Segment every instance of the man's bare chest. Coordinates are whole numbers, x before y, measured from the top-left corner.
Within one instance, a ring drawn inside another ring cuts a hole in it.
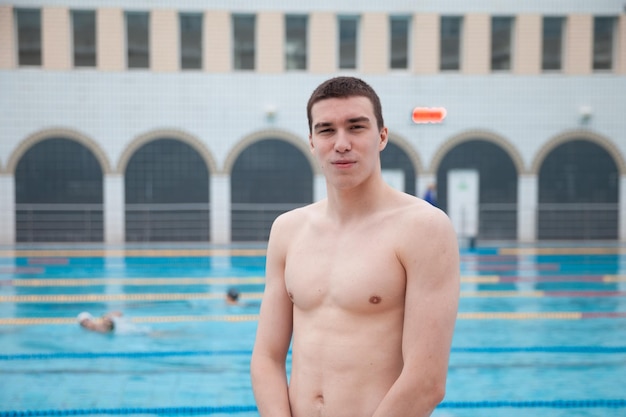
[[[285,285],[296,307],[305,310],[312,309],[323,306],[332,306],[346,310],[359,311],[374,309],[382,310],[403,300],[405,287],[405,277],[404,270],[393,249],[392,245],[372,239],[362,239],[349,240],[337,238],[335,239],[319,239],[312,242],[296,244],[287,253],[285,269]]]

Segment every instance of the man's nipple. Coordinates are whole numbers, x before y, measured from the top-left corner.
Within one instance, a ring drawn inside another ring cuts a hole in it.
[[[370,297],[369,302],[372,304],[379,304],[381,301],[381,297],[376,295]]]

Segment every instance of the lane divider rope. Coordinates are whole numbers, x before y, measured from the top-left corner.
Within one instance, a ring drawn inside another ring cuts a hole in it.
[[[202,293],[148,293],[128,294],[124,293],[114,294],[85,294],[71,295],[67,294],[53,295],[10,295],[0,296],[0,303],[95,303],[117,301],[172,301],[208,299],[215,299],[224,298],[223,294],[200,292]],[[626,291],[554,291],[550,292],[542,291],[461,291],[460,298],[521,298],[564,297],[582,298],[599,297],[626,297]],[[262,292],[249,292],[241,294],[241,299],[262,299]]]
[[[239,355],[248,356],[252,355],[252,350],[198,350],[194,351],[161,351],[119,352],[67,352],[45,353],[0,354],[0,361],[33,360],[81,359],[113,358],[130,358],[161,357],[185,357],[208,356],[234,356]],[[626,354],[626,346],[519,346],[503,347],[493,346],[491,347],[452,347],[451,352],[455,354],[462,353],[480,354],[485,353],[500,353],[504,354],[517,353],[549,353],[596,354]]]
[[[26,410],[0,411],[0,417],[28,417],[51,416],[90,415],[106,414],[113,415],[147,414],[166,415],[184,415],[215,414],[220,413],[229,414],[253,412],[258,412],[256,406],[251,405],[238,406],[234,405],[215,407],[206,406],[194,407],[146,407],[78,409]],[[453,401],[441,403],[437,408],[448,409],[473,409],[496,408],[555,408],[559,409],[588,408],[608,408],[613,409],[626,408],[626,399],[590,399],[588,400],[547,400],[525,401]]]
[[[593,319],[615,319],[626,318],[626,311],[618,312],[489,312],[461,312],[457,314],[457,319],[462,320],[570,320]],[[128,318],[132,323],[164,323],[187,322],[246,322],[258,320],[258,314],[246,314],[244,315],[192,315],[170,316],[156,316],[136,317]],[[0,325],[76,325],[76,319],[72,317],[60,317],[42,318],[33,317],[29,318],[0,318]]]

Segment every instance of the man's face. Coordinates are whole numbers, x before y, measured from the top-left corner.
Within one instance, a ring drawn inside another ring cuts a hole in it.
[[[347,188],[356,186],[369,179],[375,174],[380,175],[380,153],[387,144],[387,128],[378,128],[372,105],[368,98],[361,96],[355,96],[346,98],[334,98],[322,100],[314,104],[311,110],[312,124],[312,132],[309,138],[312,152],[318,160],[328,182],[340,188]]]

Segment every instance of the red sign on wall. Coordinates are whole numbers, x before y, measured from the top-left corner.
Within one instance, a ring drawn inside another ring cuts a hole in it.
[[[447,112],[445,108],[441,107],[415,107],[412,114],[412,119],[414,123],[418,124],[431,123],[441,123],[445,119]]]

